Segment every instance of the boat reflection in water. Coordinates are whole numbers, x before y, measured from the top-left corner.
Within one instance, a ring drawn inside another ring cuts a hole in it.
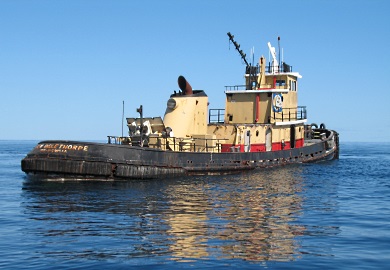
[[[217,187],[215,182],[209,181],[205,184],[201,183],[194,185],[171,185],[169,194],[175,194],[167,221],[171,229],[167,231],[171,238],[172,244],[170,248],[173,257],[177,259],[200,258],[212,256],[227,259],[235,258],[239,259],[260,261],[267,260],[292,260],[297,253],[298,243],[294,240],[295,236],[303,233],[305,227],[293,224],[301,210],[302,199],[299,195],[302,187],[300,179],[290,173],[292,169],[283,169],[279,170],[271,170],[267,173],[244,175],[237,179],[233,176],[229,176],[222,182],[227,183]],[[295,170],[300,170],[296,166]]]
[[[271,169],[260,172],[235,176],[229,176],[170,179],[147,181],[111,182],[36,182],[29,180],[24,183],[22,203],[24,213],[30,221],[22,231],[26,234],[33,234],[38,241],[35,256],[40,253],[43,257],[60,255],[64,259],[86,258],[99,259],[105,258],[126,260],[143,259],[162,261],[173,260],[182,262],[200,259],[238,259],[258,261],[279,261],[292,260],[299,255],[299,242],[295,237],[304,233],[305,228],[296,221],[302,213],[303,200],[301,197],[303,186],[300,172],[303,167],[291,166],[287,168]]]

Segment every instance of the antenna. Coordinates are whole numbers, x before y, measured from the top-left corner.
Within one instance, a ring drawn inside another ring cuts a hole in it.
[[[254,52],[255,50],[254,45],[251,50],[252,62],[251,64],[253,67],[254,63]]]
[[[280,51],[280,36],[278,36],[278,43],[279,57],[279,68],[281,67],[281,63],[280,60],[281,62]]]
[[[123,134],[124,130],[123,132],[124,118],[124,99],[122,102],[122,136],[123,138]]]

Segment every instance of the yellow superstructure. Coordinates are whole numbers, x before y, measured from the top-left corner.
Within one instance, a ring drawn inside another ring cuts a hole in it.
[[[170,96],[162,123],[151,125],[148,143],[149,147],[175,151],[218,152],[252,152],[271,151],[303,147],[304,143],[305,132],[304,127],[306,120],[306,108],[298,106],[298,80],[302,76],[296,72],[292,72],[292,67],[284,63],[279,63],[276,58],[275,48],[268,43],[272,60],[267,66],[265,57],[260,57],[258,66],[247,65],[245,76],[245,85],[227,86],[225,92],[225,108],[216,110],[208,108],[208,98],[204,90],[193,90],[187,80],[181,75],[178,79],[180,91],[176,92]],[[235,46],[239,48],[238,44],[234,42],[233,37],[228,34]],[[218,114],[217,120],[213,119],[215,110]],[[134,131],[137,125],[129,122],[132,126]],[[144,142],[140,131],[140,141]],[[244,59],[245,55],[240,51],[241,55]]]

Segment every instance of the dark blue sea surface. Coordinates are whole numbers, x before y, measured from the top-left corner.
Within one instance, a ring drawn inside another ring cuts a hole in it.
[[[341,143],[341,154],[339,160],[321,163],[296,165],[238,175],[194,177],[158,180],[113,182],[101,181],[85,182],[35,181],[27,178],[20,168],[20,160],[36,145],[36,141],[0,141],[0,269],[124,269],[141,268],[172,269],[176,268],[211,269],[239,268],[254,269],[388,269],[390,262],[390,143]]]

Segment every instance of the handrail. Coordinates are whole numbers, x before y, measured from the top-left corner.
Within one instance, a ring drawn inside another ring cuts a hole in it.
[[[281,112],[273,112],[273,119],[276,120],[281,120],[281,122],[288,121],[299,120],[303,120],[307,119],[307,113],[306,106],[297,106],[299,107],[291,108],[283,108]]]
[[[225,141],[228,139],[221,139],[199,138],[195,138],[197,139],[189,138],[167,137],[159,137],[159,138],[164,140],[160,145],[158,144],[150,144],[149,142],[149,147],[154,147],[161,148],[161,145],[164,145],[167,146],[172,149],[179,149],[179,151],[186,151],[185,148],[188,147],[189,152],[221,152],[221,146],[222,142],[220,141]],[[202,144],[196,144],[195,141],[203,141],[206,143]],[[169,142],[168,139],[173,139],[173,143]],[[193,140],[190,142],[184,140],[190,140],[188,139]],[[199,149],[204,149],[203,151],[199,151]]]
[[[245,85],[235,85],[231,86],[225,86],[225,90],[228,91],[234,91],[247,90],[247,86]]]
[[[282,85],[275,85],[275,86],[272,84],[266,84],[261,88],[252,87],[254,88],[252,89],[247,89],[249,88],[245,85],[239,85],[225,86],[225,91],[238,91],[251,90],[255,90],[259,91],[266,90],[281,89],[286,90],[290,89],[288,84]]]
[[[190,146],[188,147],[189,152],[221,152],[221,147],[222,141],[226,141],[228,139],[220,139],[200,138],[196,138],[197,141],[204,141],[204,144],[196,144],[194,138],[192,143],[184,141],[192,138],[166,137],[157,137],[163,140],[161,143],[148,143],[147,147],[154,148],[158,148],[162,149],[164,148],[179,149],[179,151],[185,151],[186,146]],[[130,137],[112,136],[108,136],[108,144],[110,144],[140,146],[140,141],[134,140]],[[168,139],[172,139],[172,142],[168,141]],[[199,151],[199,149],[204,149],[203,151]],[[164,145],[166,147],[161,147]]]
[[[270,62],[268,66],[266,66],[267,73],[287,73],[292,72],[292,66],[288,65],[283,62],[281,66],[279,66],[276,70],[271,64]]]

